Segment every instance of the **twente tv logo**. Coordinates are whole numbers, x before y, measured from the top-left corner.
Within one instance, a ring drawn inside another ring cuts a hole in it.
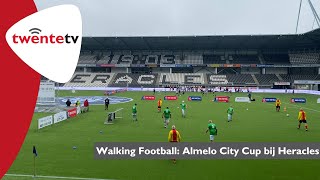
[[[75,70],[79,57],[82,39],[82,21],[79,9],[73,5],[59,5],[39,11],[26,17],[15,24],[6,32],[6,39],[7,43],[20,59],[40,74],[51,80],[61,83],[65,83],[70,80]]]
[[[52,35],[54,34],[46,35],[41,35],[39,34],[43,31],[41,29],[37,28],[32,28],[28,31],[32,34],[31,35],[25,36],[21,36],[14,34],[12,37],[15,44],[19,43],[26,44],[31,43],[38,44],[42,44],[44,43],[49,44],[47,43],[56,44],[60,44],[65,43],[69,44],[71,43],[75,44],[78,41],[79,37],[80,36],[75,36],[67,34],[63,36],[61,35]]]

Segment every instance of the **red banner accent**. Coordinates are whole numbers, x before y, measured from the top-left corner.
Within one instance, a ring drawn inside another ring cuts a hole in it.
[[[143,95],[142,100],[155,100],[155,96],[144,96]]]
[[[166,96],[165,95],[164,100],[177,100],[179,98],[176,96]]]
[[[75,117],[77,114],[77,108],[74,108],[67,111],[67,113],[69,118]]]
[[[216,102],[229,102],[229,97],[227,96],[216,96],[215,101]]]

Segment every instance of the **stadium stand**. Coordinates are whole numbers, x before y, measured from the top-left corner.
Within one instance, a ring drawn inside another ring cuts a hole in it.
[[[184,64],[203,64],[203,56],[199,54],[186,54],[185,56],[184,54],[184,59],[181,61],[183,65]]]
[[[263,57],[267,65],[268,64],[290,64],[289,55],[287,54],[264,54]]]
[[[250,85],[248,84],[254,85],[256,84],[251,74],[229,74],[225,77],[227,77],[228,82],[233,84],[234,85],[239,85],[246,84]]]
[[[97,55],[96,53],[92,53],[89,51],[84,51],[83,53],[82,51],[79,57],[79,62],[77,63],[82,64],[95,64],[97,59]]]
[[[155,87],[157,78],[159,76],[156,74],[135,74],[123,73],[119,73],[117,74],[116,74],[109,86],[112,87],[151,87]]]
[[[177,57],[181,57],[180,56],[170,55],[162,55],[161,57],[160,64],[175,64],[176,60],[179,59],[179,61],[181,60]]]
[[[219,55],[203,55],[203,63],[206,64],[226,64],[226,60],[224,58],[222,60],[223,55],[222,57]]]
[[[291,64],[319,64],[320,62],[320,53],[306,53],[296,54],[290,53],[289,56],[290,56],[290,60]]]
[[[181,84],[192,85],[196,85],[205,84],[204,77],[205,76],[201,73],[161,73],[160,75],[160,79],[159,84],[177,84],[177,85]]]
[[[260,64],[260,63],[259,59],[257,55],[230,55],[228,61],[232,64]]]
[[[292,82],[293,84],[294,80],[320,80],[320,75],[292,75],[284,74],[280,74],[280,75],[284,82]]]
[[[110,56],[108,55],[104,55],[102,58],[97,61],[97,64],[109,64],[110,60]]]
[[[65,83],[64,86],[65,87],[107,87],[109,84],[111,80],[114,75],[114,73],[75,73],[69,82]]]
[[[256,74],[255,76],[258,81],[260,85],[271,85],[275,82],[279,82],[281,80],[274,74]]]

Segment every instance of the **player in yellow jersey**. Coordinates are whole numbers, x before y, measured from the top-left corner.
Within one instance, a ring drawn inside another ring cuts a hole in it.
[[[181,141],[181,137],[179,131],[177,131],[175,125],[172,125],[172,130],[169,131],[168,140],[170,142],[179,142]],[[173,163],[175,164],[176,163],[176,159],[173,159]]]
[[[275,103],[277,113],[278,112],[280,112],[280,109],[281,103],[280,99],[277,99]]]
[[[301,107],[300,110],[298,114],[298,118],[299,124],[298,125],[298,129],[300,129],[301,123],[304,123],[305,125],[305,130],[308,131],[308,127],[306,113]]]
[[[158,112],[161,112],[162,102],[162,100],[160,98],[157,103],[158,108]]]

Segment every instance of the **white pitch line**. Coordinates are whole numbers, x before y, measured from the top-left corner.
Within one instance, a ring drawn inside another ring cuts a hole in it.
[[[300,106],[293,104],[285,103],[284,101],[284,104],[290,105],[299,109],[300,107],[301,109],[301,106]],[[317,112],[320,112],[319,110],[317,110],[310,108],[306,107],[302,107],[304,109],[306,109]]]
[[[306,107],[299,106],[297,105],[284,102],[281,103],[286,104],[288,104],[286,105],[293,106],[295,108],[300,109],[302,107],[304,109],[306,109],[317,112],[320,112],[319,110],[314,109]],[[261,96],[257,95],[255,96],[259,97],[264,98]],[[270,105],[272,105],[271,103]]]
[[[105,179],[89,178],[74,177],[70,177],[54,176],[46,176],[38,175],[34,178],[40,178],[55,179],[63,179],[78,180],[113,180],[111,179]],[[20,174],[5,174],[5,176],[18,177],[32,177],[33,179],[34,175]]]

